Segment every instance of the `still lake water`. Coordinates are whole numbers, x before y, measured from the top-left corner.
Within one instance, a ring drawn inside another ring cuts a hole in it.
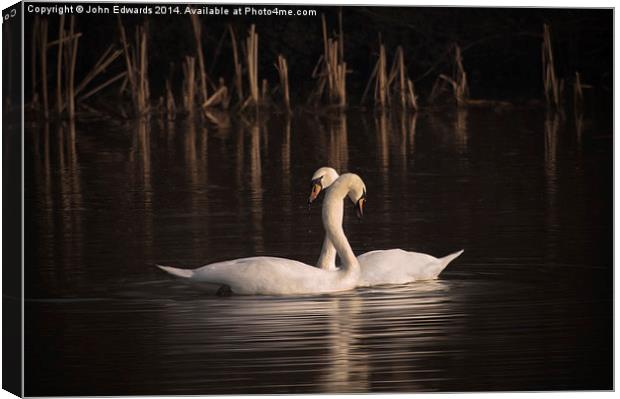
[[[26,255],[25,394],[30,395],[67,395],[382,392],[611,389],[613,356],[612,136],[611,117],[558,116],[531,109],[498,112],[475,109],[408,116],[353,113],[337,116],[307,114],[266,116],[261,120],[220,120],[218,125],[152,121],[148,123],[83,121],[74,126],[29,126],[26,131],[26,238],[31,246]],[[185,285],[155,268],[154,263],[193,267],[221,260],[257,255],[279,256],[315,263],[323,238],[319,203],[308,211],[309,180],[314,170],[323,165],[360,174],[367,184],[368,200],[364,220],[356,220],[350,204],[346,206],[345,230],[356,254],[376,249],[399,248],[442,256],[460,249],[466,250],[436,281],[359,289],[339,294],[295,297],[214,297],[211,287]]]

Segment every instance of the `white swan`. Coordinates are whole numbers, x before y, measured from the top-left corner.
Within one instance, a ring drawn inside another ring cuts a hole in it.
[[[358,207],[363,205],[362,197],[366,190],[363,182],[356,174],[342,174],[331,186],[329,192],[325,195],[322,214],[323,224],[327,234],[342,260],[343,266],[337,270],[320,269],[300,262],[283,258],[269,257],[252,257],[214,263],[193,270],[157,265],[161,269],[173,275],[186,278],[192,281],[220,284],[229,287],[233,294],[248,295],[276,295],[317,294],[349,290],[356,287],[359,276],[359,264],[350,246],[342,228],[343,214],[343,200],[347,195]]]
[[[357,257],[360,267],[360,278],[357,286],[369,286],[385,284],[403,284],[415,281],[436,279],[449,263],[463,253],[463,249],[442,258],[436,258],[427,254],[405,251],[401,249],[390,249],[388,250],[378,250],[365,253]],[[312,184],[309,205],[317,198],[321,191],[333,186],[333,182],[339,178],[338,172],[330,167],[322,167],[315,172],[312,178]],[[321,254],[317,263],[317,267],[323,270],[336,270],[335,262],[337,252],[328,235],[326,235],[323,244]],[[358,217],[363,213],[364,198],[361,205],[358,209]],[[331,187],[325,195],[329,195]]]

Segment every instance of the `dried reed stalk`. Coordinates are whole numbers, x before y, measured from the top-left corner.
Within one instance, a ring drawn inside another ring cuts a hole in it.
[[[32,105],[36,107],[38,102],[37,83],[36,79],[37,69],[36,70],[37,62],[36,63],[37,55],[37,45],[40,38],[40,19],[38,15],[34,17],[33,28],[33,32],[31,42],[31,87]]]
[[[75,16],[71,14],[69,36],[74,38],[67,45],[66,49],[67,53],[67,57],[69,60],[69,68],[66,93],[66,100],[69,120],[74,120],[75,116],[75,73],[79,40],[79,36],[74,36],[75,22]]]
[[[191,115],[194,111],[195,87],[195,58],[190,56],[186,56],[182,67],[183,71],[184,78],[183,85],[183,102],[185,111]]]
[[[135,34],[135,41],[134,50],[130,51],[124,27],[119,15],[118,19],[120,34],[125,56],[127,71],[127,75],[130,86],[134,107],[134,111],[137,116],[143,116],[147,114],[149,110],[149,104],[150,94],[148,76],[148,30],[147,26],[137,26]]]
[[[288,68],[286,59],[282,55],[278,55],[278,59],[276,66],[275,66],[278,72],[280,80],[280,88],[282,93],[283,101],[284,105],[289,112],[291,108],[290,103],[289,83],[288,76]]]
[[[227,107],[228,91],[227,87],[225,85],[221,85],[208,100],[203,103],[202,107],[205,108],[211,107],[217,105],[222,105],[223,107]]]
[[[236,38],[232,26],[228,25],[230,35],[233,52],[233,58],[235,73],[234,79],[235,81],[235,87],[237,95],[239,102],[243,101],[244,97],[243,93],[242,76],[242,66],[239,60]]]
[[[40,47],[41,69],[41,82],[42,86],[43,108],[44,115],[45,119],[49,118],[48,88],[47,75],[47,52],[48,30],[48,19],[42,19],[40,27]]]
[[[89,83],[100,74],[113,62],[123,53],[123,50],[114,50],[113,52],[114,45],[111,45],[101,56],[91,69],[78,85],[76,89],[76,95],[82,92]]]
[[[115,82],[123,78],[126,78],[127,74],[127,72],[125,71],[109,79],[103,83],[97,86],[86,93],[81,95],[77,98],[78,102],[83,101]],[[78,90],[77,89],[76,92],[76,96],[78,92]]]
[[[130,87],[134,109],[138,109],[137,99],[135,95],[136,91],[137,91],[136,80],[132,58],[132,55],[129,50],[129,46],[126,35],[124,26],[123,25],[120,16],[117,16],[118,18],[119,29],[125,57],[128,81],[130,85]]]
[[[398,46],[396,52],[388,80],[388,86],[391,86],[390,91],[399,98],[401,109],[405,109],[407,104],[407,99],[406,99],[408,87],[407,86],[405,62],[404,61],[404,54],[402,46]]]
[[[543,30],[542,57],[543,79],[545,97],[547,105],[548,106],[554,105],[556,108],[560,106],[561,96],[560,90],[561,91],[555,71],[553,53],[550,35],[550,30],[548,25],[544,23]]]
[[[139,62],[139,89],[138,93],[139,97],[140,115],[144,114],[148,112],[149,104],[149,100],[148,69],[148,58],[147,53],[148,49],[147,40],[147,32],[146,27],[139,26],[136,33],[136,42],[141,44],[138,47],[140,55]]]
[[[412,109],[417,111],[418,109],[417,101],[417,97],[415,94],[414,85],[411,79],[407,79],[407,86],[408,90],[407,97],[407,103]]]
[[[258,35],[255,31],[255,25],[252,24],[247,38],[246,39],[246,54],[248,75],[248,79],[250,90],[250,102],[257,106],[260,102],[259,82],[258,75]]]
[[[198,66],[200,77],[200,86],[201,102],[205,102],[208,98],[207,79],[203,50],[202,49],[202,27],[199,20],[198,15],[192,13],[191,17],[191,21],[194,33],[196,44],[196,50],[198,62]]]
[[[469,90],[468,86],[467,75],[463,67],[461,51],[460,47],[456,44],[454,44],[454,60],[452,78],[442,74],[438,77],[449,83],[452,87],[454,96],[457,106],[461,107],[467,104],[469,97]]]
[[[375,84],[375,105],[382,108],[387,106],[387,100],[389,97],[387,92],[388,88],[388,84],[387,69],[386,71],[387,65],[385,47],[381,43],[379,54],[379,58],[377,62],[377,72]]]
[[[57,111],[58,115],[61,115],[63,107],[62,88],[62,65],[63,47],[64,25],[65,16],[64,14],[60,16],[59,27],[59,34],[57,56],[57,61],[56,70],[57,74],[56,87],[56,99]]]

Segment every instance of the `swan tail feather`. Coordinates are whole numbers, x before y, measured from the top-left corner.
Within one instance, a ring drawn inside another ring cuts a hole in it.
[[[168,273],[178,277],[187,278],[192,278],[194,274],[194,271],[189,269],[184,269],[156,264],[156,266],[162,270],[166,271]]]
[[[442,271],[455,259],[461,255],[465,251],[463,250],[458,251],[438,259],[432,263],[429,271],[429,275],[433,278],[437,278]]]

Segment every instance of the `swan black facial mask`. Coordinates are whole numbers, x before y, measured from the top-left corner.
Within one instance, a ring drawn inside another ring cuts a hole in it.
[[[366,199],[366,194],[365,189],[362,195],[356,203],[354,207],[355,208],[357,217],[360,219],[363,217],[363,210],[365,205]]]
[[[319,177],[319,178],[312,180],[311,185],[311,193],[308,202],[309,207],[315,199],[318,197],[323,188],[322,186],[322,182],[323,176]]]

